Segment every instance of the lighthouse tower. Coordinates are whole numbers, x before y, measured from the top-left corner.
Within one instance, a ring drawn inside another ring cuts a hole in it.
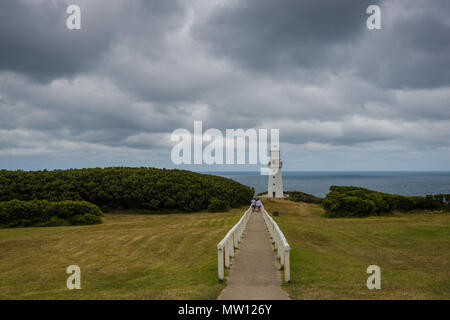
[[[280,151],[277,145],[271,147],[270,156],[270,160],[268,164],[269,172],[268,188],[268,192],[267,197],[272,198],[284,198],[283,190],[282,177],[281,173],[282,163],[280,159]]]

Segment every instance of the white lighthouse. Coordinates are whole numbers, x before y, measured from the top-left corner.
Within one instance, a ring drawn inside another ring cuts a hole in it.
[[[267,197],[272,198],[284,198],[283,189],[282,176],[281,174],[282,162],[280,159],[280,151],[277,145],[271,147],[270,156],[270,160],[268,164],[269,172],[268,188],[268,192]]]

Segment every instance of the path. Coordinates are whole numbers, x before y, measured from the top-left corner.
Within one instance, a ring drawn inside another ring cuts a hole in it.
[[[237,300],[241,299],[250,300],[285,300],[290,299],[288,295],[281,287],[281,274],[275,252],[273,248],[261,213],[252,213],[247,225],[238,250],[236,252],[227,281],[227,286],[221,293],[218,298],[220,300]]]

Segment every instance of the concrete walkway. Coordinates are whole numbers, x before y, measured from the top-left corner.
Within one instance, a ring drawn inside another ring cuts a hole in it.
[[[220,300],[237,300],[241,299],[256,300],[285,300],[290,299],[288,295],[281,287],[282,278],[279,269],[280,266],[276,258],[262,215],[262,213],[252,213],[238,249],[236,250],[235,255],[227,281],[227,286],[221,293],[218,298]]]

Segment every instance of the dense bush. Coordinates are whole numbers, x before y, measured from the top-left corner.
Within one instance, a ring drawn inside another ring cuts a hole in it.
[[[47,226],[70,224],[75,225],[91,224],[100,223],[103,214],[99,207],[93,204],[83,201],[72,201],[52,202],[36,200],[26,201],[12,200],[5,202],[0,202],[0,225],[9,226],[28,226],[32,225]]]
[[[360,217],[372,215],[379,215],[385,213],[389,213],[395,210],[405,211],[418,210],[432,210],[450,208],[450,195],[407,196],[396,195],[378,192],[362,188],[350,186],[331,186],[330,191],[322,203],[326,211],[327,217],[335,217],[356,216]]]
[[[213,212],[223,212],[228,210],[229,209],[229,205],[228,201],[214,198],[210,200],[208,207],[208,211]]]
[[[169,209],[188,211],[207,209],[211,199],[214,198],[227,201],[232,208],[244,204],[248,204],[254,193],[253,189],[227,178],[181,170],[170,170],[150,168],[134,168],[118,167],[101,169],[101,168],[43,171],[0,171],[0,201],[6,201],[17,199],[26,201],[31,200],[44,200],[56,202],[66,200],[78,201],[83,200],[97,205],[104,210],[119,208],[120,209],[148,209],[152,210]]]

